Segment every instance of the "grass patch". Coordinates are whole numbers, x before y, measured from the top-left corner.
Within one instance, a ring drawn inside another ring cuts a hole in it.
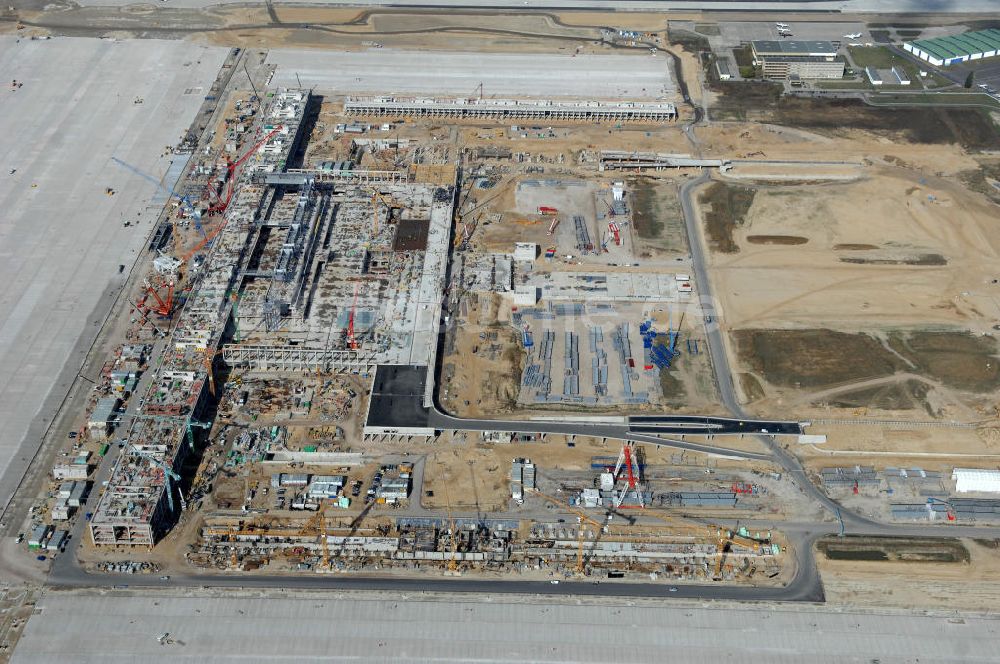
[[[997,129],[986,112],[979,109],[941,108],[874,108],[854,100],[831,100],[823,101],[801,98],[788,98],[763,114],[768,121],[787,126],[807,129],[835,136],[843,135],[846,130],[855,129],[864,130],[891,138],[902,138],[912,143],[935,144],[956,143],[967,149],[995,149],[998,137]]]
[[[996,340],[991,337],[979,336],[963,331],[950,332],[942,331],[914,331],[907,334],[897,332],[890,335],[889,340],[890,347],[918,367],[918,372],[953,388],[978,393],[987,393],[1000,389],[1000,359]]]
[[[770,235],[751,235],[746,238],[748,242],[752,244],[769,245],[800,245],[805,244],[809,241],[807,237],[796,236]]]
[[[818,549],[828,560],[942,563],[955,564],[968,564],[971,558],[968,550],[960,540],[951,538],[913,538],[849,536],[845,537],[824,537],[817,542]]]
[[[878,246],[869,244],[843,243],[833,245],[833,250],[848,250],[852,251],[863,250],[875,250],[879,248]]]
[[[979,169],[959,172],[959,178],[967,188],[978,193],[984,194],[996,203],[1000,203],[1000,190],[991,183],[996,182],[1000,182],[1000,162],[982,162]]]
[[[927,253],[914,256],[898,259],[873,258],[855,257],[840,257],[840,262],[853,264],[876,265],[902,265],[925,266],[940,266],[947,265],[948,261],[943,255],[934,253]]]
[[[852,391],[839,394],[824,402],[834,407],[843,408],[872,408],[884,410],[910,410],[920,408],[924,409],[932,417],[936,416],[931,410],[925,398],[931,389],[925,383],[914,380],[908,380],[903,382]]]
[[[737,226],[742,226],[756,194],[756,190],[751,188],[736,186],[721,182],[715,182],[700,195],[699,202],[705,208],[704,221],[709,242],[713,250],[723,253],[736,253],[740,250],[732,237]]]
[[[732,333],[740,357],[752,371],[774,385],[788,387],[819,387],[890,375],[903,368],[904,363],[872,336],[860,333],[852,334],[823,329],[790,330],[768,329],[741,329]]]
[[[733,81],[717,86],[720,96],[712,106],[712,117],[721,120],[734,120],[745,121],[759,111],[776,108],[781,97],[783,88],[780,84],[762,81]]]
[[[662,234],[664,227],[660,217],[656,199],[655,184],[647,179],[632,179],[628,182],[633,192],[634,209],[633,214],[633,224],[638,236],[645,239],[656,238]]]
[[[663,396],[669,401],[675,402],[683,398],[686,394],[686,390],[683,384],[671,371],[676,365],[680,358],[680,355],[674,357],[671,363],[671,369],[658,369],[658,375],[659,383]],[[669,347],[669,335],[665,334],[657,334],[654,340],[654,346]]]
[[[888,47],[848,47],[847,50],[850,57],[858,69],[862,69],[868,66],[887,69],[894,65],[901,65],[909,63],[894,54]]]
[[[710,51],[710,46],[708,40],[704,35],[689,31],[668,26],[667,37],[671,45],[679,46],[684,50],[691,53],[697,53]]]
[[[697,33],[707,36],[721,36],[721,31],[717,23],[706,23],[704,24],[697,24],[693,27]]]
[[[674,184],[650,178],[630,178],[627,183],[633,193],[633,224],[638,237],[647,241],[649,247],[670,251],[687,252],[686,236],[678,191]]]
[[[754,375],[747,373],[740,373],[738,376],[743,394],[749,402],[752,402],[764,398],[766,394],[762,386]]]
[[[812,83],[814,87],[821,89],[832,89],[836,90],[840,89],[849,90],[870,90],[873,86],[865,79],[855,79],[851,80],[820,80]]]

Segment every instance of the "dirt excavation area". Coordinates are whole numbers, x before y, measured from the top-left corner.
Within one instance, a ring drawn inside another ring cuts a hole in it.
[[[743,125],[705,131],[705,142],[722,151],[753,139],[758,153],[747,158],[802,160],[822,154],[824,160],[856,163],[858,175],[854,180],[831,182],[720,179],[700,188],[697,198],[718,306],[718,320],[727,334],[738,388],[752,413],[777,416],[793,408],[798,417],[889,417],[978,421],[997,416],[994,405],[1000,384],[1000,348],[995,337],[1000,316],[1000,228],[996,223],[997,206],[985,195],[966,185],[982,167],[974,154],[959,146],[916,142],[891,144],[881,135],[859,130],[820,135],[798,129]]]

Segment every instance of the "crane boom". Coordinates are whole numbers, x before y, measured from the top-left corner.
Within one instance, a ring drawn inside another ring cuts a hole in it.
[[[191,202],[189,198],[180,194],[175,191],[164,186],[161,181],[146,173],[134,166],[116,157],[111,157],[112,161],[134,174],[139,176],[155,185],[160,191],[179,200],[182,207],[191,217],[194,221],[196,227],[204,236],[205,232],[200,224],[201,215]]]
[[[228,162],[226,168],[226,178],[224,186],[225,197],[221,199],[215,194],[216,202],[209,209],[209,213],[224,213],[231,201],[234,193],[237,170],[261,147],[275,135],[284,130],[284,125],[277,125],[261,139],[254,144],[250,149],[234,162]]]
[[[158,459],[154,456],[143,451],[133,444],[129,443],[130,451],[160,468],[164,473],[165,488],[167,494],[168,504],[171,514],[175,511],[173,496],[172,484],[171,480],[178,482],[182,479],[177,473],[164,462]],[[186,507],[185,501],[181,493],[180,498],[182,512]]]
[[[355,334],[355,320],[358,291],[358,285],[355,281],[354,293],[353,298],[352,307],[349,313],[348,327],[346,332],[348,345],[351,350],[357,350],[358,346]]]

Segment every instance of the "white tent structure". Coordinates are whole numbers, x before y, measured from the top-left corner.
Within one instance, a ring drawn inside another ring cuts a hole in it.
[[[1000,493],[1000,470],[996,470],[965,468],[954,468],[952,474],[952,480],[956,482],[956,493],[962,493],[975,492]]]

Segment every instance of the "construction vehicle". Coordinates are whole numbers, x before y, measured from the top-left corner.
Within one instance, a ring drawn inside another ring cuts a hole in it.
[[[609,233],[613,236],[615,245],[619,247],[622,243],[621,241],[620,230],[620,226],[615,222],[610,222],[608,225],[608,229]]]
[[[186,432],[189,446],[191,450],[195,449],[193,428],[200,428],[204,430],[210,430],[212,426],[212,422],[201,422],[188,418],[187,423]]]

